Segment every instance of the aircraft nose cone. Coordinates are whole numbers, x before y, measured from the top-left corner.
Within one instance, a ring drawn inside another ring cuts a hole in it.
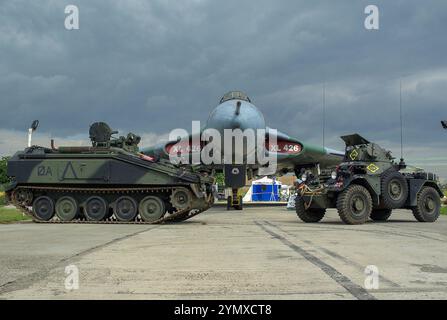
[[[222,141],[221,142],[221,150],[226,153],[228,152],[232,153],[235,158],[239,156],[245,157],[250,154],[254,154],[256,148],[257,130],[266,128],[264,118],[262,114],[254,105],[247,101],[235,100],[230,100],[224,102],[217,106],[209,116],[206,127],[208,129],[215,129],[220,133]],[[223,150],[224,145],[225,129],[235,130],[236,129],[240,129],[243,133],[254,137],[255,141],[251,143],[247,143],[246,138],[243,138],[243,148],[240,150],[235,148],[236,143],[232,146],[232,150]],[[247,130],[253,130],[252,134]]]
[[[216,129],[223,135],[225,129],[239,129],[243,130],[250,129],[265,129],[265,121],[261,112],[252,104],[246,101],[234,100],[230,100],[218,105],[209,116],[206,127]]]

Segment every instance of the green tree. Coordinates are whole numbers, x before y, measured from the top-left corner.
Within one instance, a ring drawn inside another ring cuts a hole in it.
[[[215,179],[215,182],[219,185],[224,185],[225,177],[224,179],[224,174],[223,172],[219,172],[214,175]]]
[[[10,157],[2,157],[0,161],[0,185],[6,183],[7,183],[10,181],[6,174],[7,166],[7,162],[9,158]]]

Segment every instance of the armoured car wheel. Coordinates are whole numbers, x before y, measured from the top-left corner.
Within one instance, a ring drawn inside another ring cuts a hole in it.
[[[157,220],[163,217],[166,212],[166,210],[165,206],[163,202],[160,198],[153,196],[148,196],[141,200],[141,201],[139,205],[139,212],[142,219],[147,222],[152,222]]]
[[[324,217],[326,210],[322,208],[323,209],[317,208],[312,208],[305,210],[305,206],[303,198],[301,196],[297,195],[295,199],[295,207],[297,215],[303,222],[310,223],[314,223],[318,222]]]
[[[171,202],[172,206],[179,210],[187,209],[191,204],[192,199],[192,195],[190,191],[188,189],[184,188],[176,188],[170,197]]]
[[[133,198],[126,196],[122,196],[116,200],[113,207],[115,216],[119,221],[126,221],[124,222],[132,221],[134,220],[138,212],[138,207],[136,202]]]
[[[408,195],[408,186],[407,182],[405,178],[401,173],[397,171],[391,170],[392,171],[385,172],[382,177],[381,188],[382,201],[385,207],[391,209],[401,208],[405,203],[407,199]]]
[[[370,218],[375,221],[387,221],[390,216],[392,212],[392,209],[374,209],[371,213]]]
[[[90,196],[92,197],[88,198],[83,208],[84,214],[89,221],[100,221],[104,219],[109,210],[107,202],[101,197],[99,196]]]
[[[70,221],[74,219],[78,214],[78,205],[76,201],[73,197],[68,196],[64,196],[59,199],[56,203],[56,214],[58,218],[62,221]]]
[[[416,206],[412,209],[414,217],[420,222],[433,222],[437,220],[440,214],[440,208],[441,204],[440,197],[438,193],[434,188],[425,186],[420,191],[417,196],[417,202]]]
[[[47,221],[51,219],[54,215],[54,203],[52,199],[46,196],[41,196],[37,198],[36,198],[33,204],[33,212],[36,218],[43,221]]]
[[[371,213],[372,209],[372,201],[371,196],[368,190],[364,187],[360,185],[351,185],[338,196],[337,203],[337,209],[341,220],[347,224],[362,224],[366,222]]]

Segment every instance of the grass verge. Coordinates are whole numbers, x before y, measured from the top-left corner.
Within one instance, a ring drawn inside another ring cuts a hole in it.
[[[24,216],[22,212],[21,212],[15,208],[13,208],[5,207],[5,196],[3,192],[0,192],[0,223],[8,223],[26,220],[30,220],[30,218],[26,216]]]
[[[23,213],[14,208],[9,208],[2,206],[4,207],[0,207],[0,224],[5,223],[17,222],[18,221],[30,220],[30,218],[26,216],[23,215]]]
[[[447,215],[447,206],[442,206],[441,209],[441,214],[446,215]]]

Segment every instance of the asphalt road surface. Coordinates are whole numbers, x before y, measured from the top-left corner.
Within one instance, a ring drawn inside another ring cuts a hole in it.
[[[417,223],[409,210],[395,210],[389,222],[351,226],[341,223],[335,210],[331,210],[319,224],[305,224],[298,220],[294,212],[281,207],[248,207],[241,211],[227,211],[223,208],[216,207],[184,223],[151,226],[137,225],[97,225],[20,223],[0,226],[0,299],[263,299],[447,299],[447,216],[443,216],[435,223]],[[79,281],[73,280],[79,270]]]

